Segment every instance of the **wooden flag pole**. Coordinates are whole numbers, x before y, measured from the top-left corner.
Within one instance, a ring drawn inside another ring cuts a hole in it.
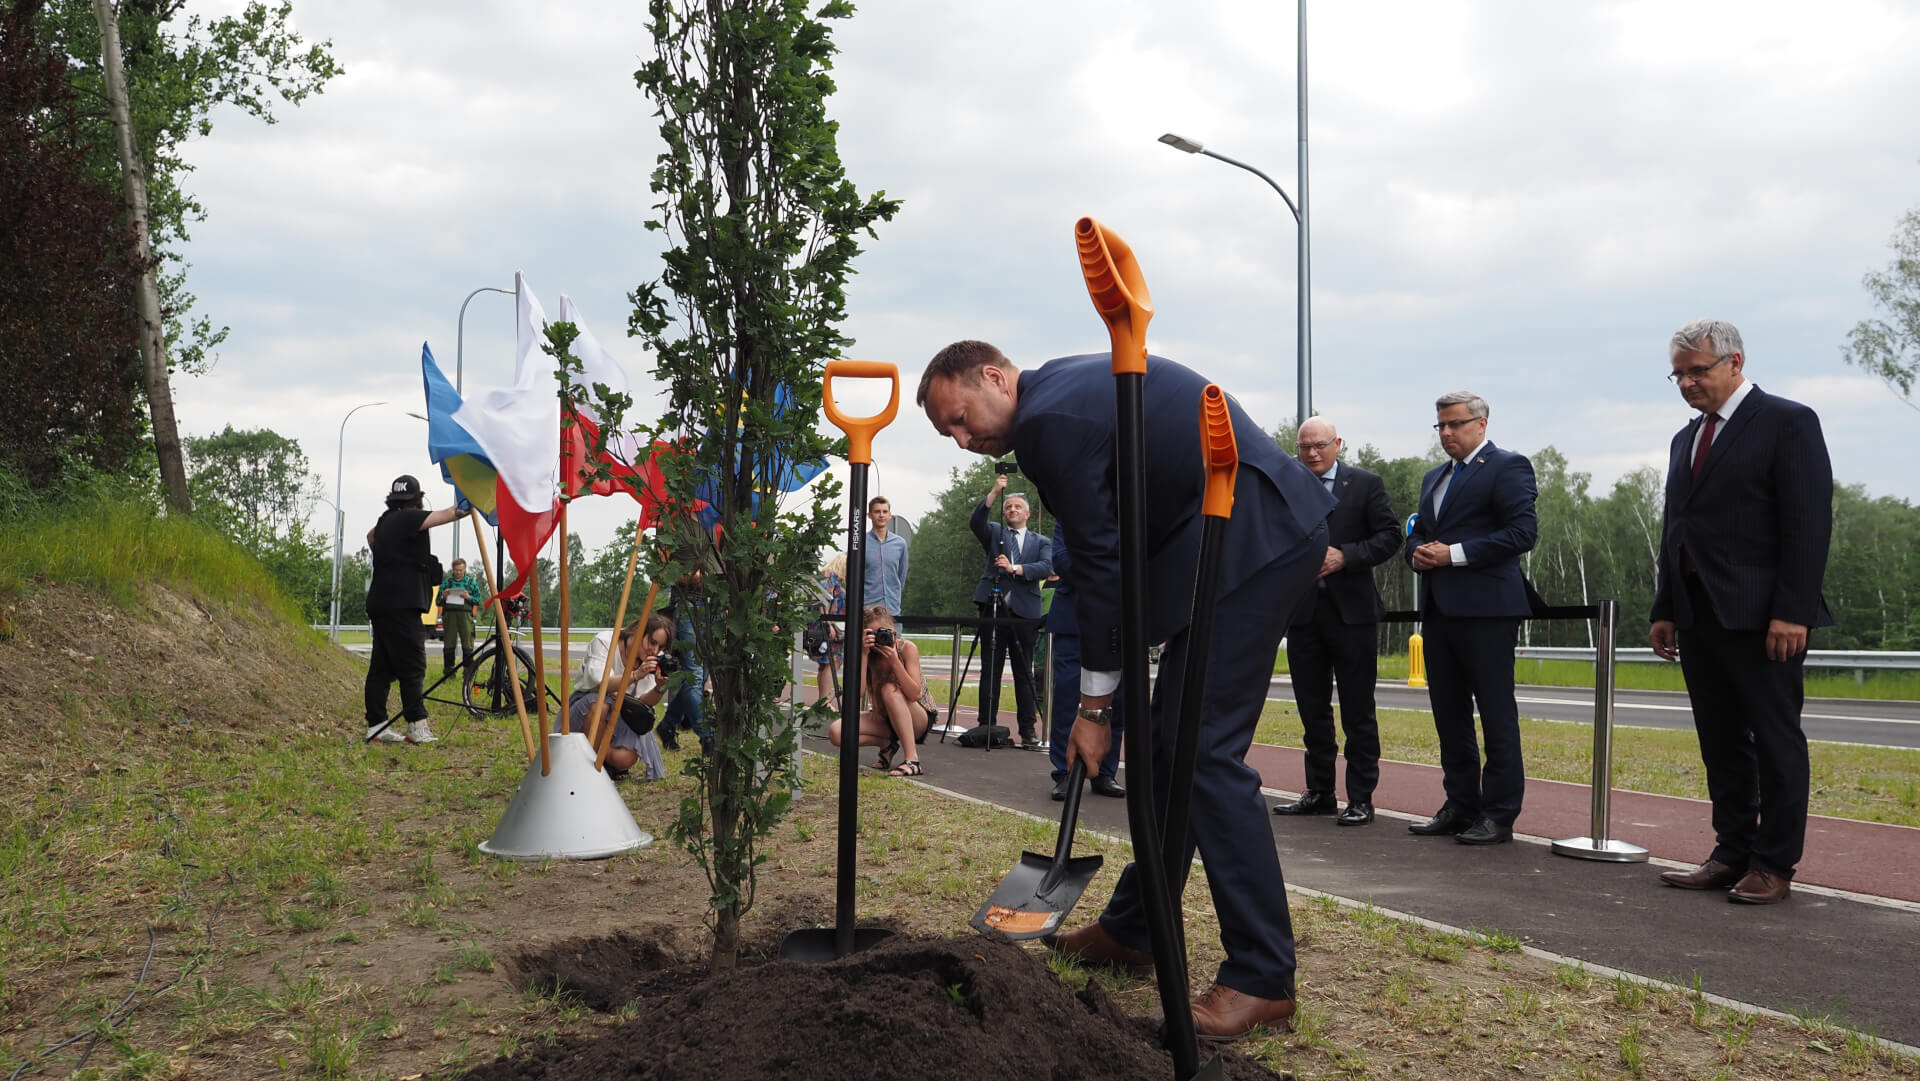
[[[534,555],[532,568],[526,569],[530,599],[535,667],[535,693],[538,703],[538,729],[542,736],[537,741],[542,776],[550,775],[551,765],[548,739],[544,737],[549,728],[546,695],[547,688],[542,630],[543,614],[538,579],[538,551]]]
[[[559,697],[562,704],[560,722],[561,733],[570,732],[570,677],[571,659],[569,646],[570,638],[570,587],[568,561],[567,502],[563,501],[560,506],[558,522],[559,548],[557,565],[560,587],[560,602],[559,606],[561,661]]]
[[[643,542],[643,532],[640,521],[636,518],[633,550],[631,554],[614,620],[614,637],[610,642],[594,705],[589,714],[587,733],[590,744],[598,745],[598,725],[606,698],[606,692],[619,630],[625,625],[625,616],[630,596],[631,588]],[[640,618],[644,620],[651,611],[651,598],[646,610]],[[644,624],[641,631],[644,636]]]
[[[614,702],[623,705],[636,671],[639,649],[647,637],[643,622],[642,633],[635,635],[634,640],[623,657],[623,670]],[[600,771],[609,752],[618,709],[612,711],[600,729],[596,746],[595,769]],[[643,611],[650,614],[657,596],[658,582],[651,582]],[[605,694],[607,679],[604,671],[601,683],[601,694]]]
[[[499,632],[500,649],[505,658],[514,700],[529,762],[536,756],[535,742],[528,720],[507,620],[498,592],[498,580],[495,576],[490,552],[480,528],[480,516],[477,510],[470,510],[469,515],[478,548],[482,556],[490,596],[489,604],[494,611]],[[473,673],[468,672],[465,676],[471,680]]]

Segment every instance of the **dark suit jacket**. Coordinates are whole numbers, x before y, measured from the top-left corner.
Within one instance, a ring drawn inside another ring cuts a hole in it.
[[[1452,462],[1434,468],[1423,478],[1417,518],[1406,540],[1405,553],[1410,564],[1415,547],[1434,541],[1462,544],[1467,563],[1419,572],[1422,612],[1437,612],[1455,618],[1526,618],[1532,612],[1519,558],[1533,547],[1537,539],[1536,482],[1527,457],[1499,449],[1489,441],[1451,482],[1439,512],[1434,510],[1432,493]]]
[[[1116,497],[1116,386],[1108,353],[1059,358],[1019,375],[1013,439],[1016,457],[1059,522],[1071,559],[1084,669],[1095,672],[1121,668],[1119,530]],[[1200,397],[1207,380],[1179,364],[1150,355],[1144,383],[1148,609],[1147,641],[1166,641],[1190,621],[1202,526],[1200,507],[1205,481],[1199,427]],[[1324,520],[1334,504],[1316,478],[1229,398],[1229,406],[1240,457],[1232,516],[1224,537],[1218,593],[1225,596],[1270,563],[1297,550]]]
[[[1755,385],[1726,423],[1718,428],[1697,482],[1691,474],[1693,439],[1704,418],[1698,416],[1676,434],[1671,444],[1658,579],[1651,619],[1691,627],[1695,616],[1685,588],[1680,588],[1683,548],[1690,554],[1721,626],[1738,630],[1764,630],[1772,618],[1818,628],[1834,623],[1821,592],[1832,527],[1832,472],[1818,416],[1806,405],[1767,394]]]
[[[1336,467],[1334,481],[1336,504],[1328,519],[1330,545],[1340,549],[1346,561],[1344,568],[1324,579],[1326,595],[1335,605],[1342,622],[1351,625],[1377,623],[1385,611],[1371,569],[1390,558],[1400,548],[1401,527],[1393,512],[1382,478],[1377,474],[1343,462]],[[1311,621],[1311,607],[1296,616],[1296,625]]]
[[[1044,609],[1039,585],[1052,573],[1051,557],[1053,541],[1030,528],[1024,531],[1023,542],[1017,552],[1011,550],[1011,531],[1001,523],[988,521],[988,506],[984,499],[976,503],[969,522],[970,529],[982,545],[987,562],[973,597],[976,604],[988,604],[995,584],[1001,585],[1004,606],[1014,615],[1030,619],[1040,617]],[[1012,562],[1023,567],[1023,576],[1002,575],[993,562],[999,554],[1007,554]]]
[[[1048,584],[1054,595],[1051,605],[1047,607],[1043,629],[1051,635],[1068,635],[1077,637],[1079,632],[1074,603],[1074,594],[1071,579],[1071,559],[1056,518],[1052,539],[1052,571],[1059,576],[1057,581]]]

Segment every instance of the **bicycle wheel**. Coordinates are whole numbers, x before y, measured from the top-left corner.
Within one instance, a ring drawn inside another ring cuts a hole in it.
[[[470,712],[479,717],[496,717],[515,716],[517,712],[513,696],[513,681],[503,654],[496,642],[477,651],[462,687],[462,699]],[[516,645],[513,652],[518,669],[521,696],[526,708],[530,711],[538,709],[536,685],[533,678],[533,662],[530,654]]]

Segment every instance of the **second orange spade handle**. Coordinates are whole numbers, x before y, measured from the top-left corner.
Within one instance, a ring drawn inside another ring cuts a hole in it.
[[[1236,442],[1226,396],[1218,384],[1208,384],[1203,390],[1200,408],[1200,423],[1207,478],[1202,510],[1203,515],[1218,518],[1231,518],[1238,461]]]
[[[1075,239],[1088,293],[1110,332],[1114,374],[1146,374],[1146,328],[1154,313],[1151,294],[1129,244],[1091,217],[1082,217],[1075,225]]]
[[[896,417],[899,401],[899,375],[897,365],[887,362],[844,360],[834,360],[827,363],[823,381],[823,410],[833,424],[847,435],[849,442],[848,460],[853,463],[870,464],[872,442],[875,435]],[[848,417],[837,408],[832,393],[832,380],[836,375],[851,379],[871,378],[890,380],[891,391],[888,403],[880,413],[865,417]]]

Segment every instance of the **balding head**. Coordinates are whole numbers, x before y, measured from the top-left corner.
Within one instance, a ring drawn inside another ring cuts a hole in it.
[[[1316,416],[1308,419],[1299,429],[1296,448],[1299,460],[1317,476],[1324,476],[1336,463],[1341,447],[1341,443],[1335,424],[1326,417]]]

